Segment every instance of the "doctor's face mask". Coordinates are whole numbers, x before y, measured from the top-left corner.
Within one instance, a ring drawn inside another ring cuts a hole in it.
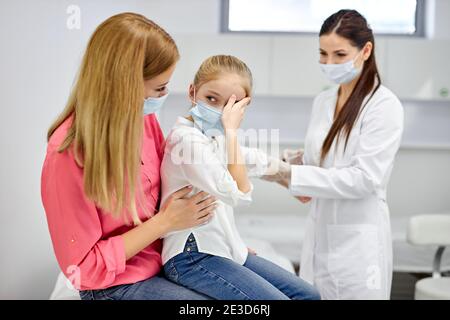
[[[348,83],[355,79],[360,74],[362,70],[362,66],[358,68],[355,65],[355,61],[361,56],[361,51],[355,58],[344,63],[336,64],[325,64],[321,63],[320,66],[322,71],[328,79],[328,80],[337,84],[343,84]]]
[[[329,81],[339,84],[349,83],[360,75],[364,64],[363,55],[364,48],[360,50],[350,44],[348,40],[333,34],[320,37],[320,68]]]

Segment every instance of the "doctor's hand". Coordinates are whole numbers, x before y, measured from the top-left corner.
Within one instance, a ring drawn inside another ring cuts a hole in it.
[[[290,178],[291,174],[291,165],[277,158],[273,157],[268,157],[268,165],[266,171],[260,178],[267,181],[273,182],[277,182],[281,184],[286,187],[289,185]]]
[[[305,204],[306,203],[310,202],[312,198],[311,197],[301,196],[297,196],[294,198],[296,198],[301,201],[301,202]]]
[[[196,194],[188,198],[188,195],[192,190],[192,186],[187,186],[171,194],[161,209],[159,214],[154,217],[158,217],[165,228],[167,232],[177,231],[194,227],[208,222],[212,218],[213,213],[217,206],[216,202],[216,198],[203,191]]]
[[[302,149],[292,150],[294,149],[285,149],[282,154],[282,160],[292,165],[303,165],[303,161],[302,160],[304,152],[304,150]]]
[[[232,95],[229,99],[226,105],[223,109],[222,116],[221,120],[225,131],[236,131],[240,126],[242,120],[243,120],[246,108],[250,102],[251,99],[248,97],[244,98],[238,102],[236,102],[236,96]]]

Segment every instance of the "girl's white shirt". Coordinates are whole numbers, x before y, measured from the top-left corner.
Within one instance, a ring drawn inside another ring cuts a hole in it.
[[[249,192],[244,193],[239,190],[236,182],[227,169],[227,150],[224,136],[208,137],[191,121],[179,116],[167,139],[161,169],[162,192],[161,207],[172,193],[188,185],[192,185],[193,189],[189,196],[204,191],[217,198],[218,207],[214,211],[213,218],[206,224],[192,228],[170,233],[164,236],[162,255],[163,264],[184,250],[185,244],[190,234],[194,234],[199,252],[205,253],[230,259],[242,265],[246,261],[248,253],[247,247],[241,238],[236,227],[233,207],[251,204],[252,198],[253,184]],[[247,169],[248,176],[257,177],[261,176],[266,172],[268,164],[268,156],[263,152],[255,148],[240,147]]]

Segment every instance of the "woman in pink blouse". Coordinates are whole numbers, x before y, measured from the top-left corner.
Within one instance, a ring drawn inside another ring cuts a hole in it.
[[[80,292],[81,299],[206,299],[206,297],[170,282],[161,275],[161,238],[167,233],[195,226],[206,222],[210,219],[215,206],[214,198],[203,192],[188,198],[189,186],[175,192],[165,206],[159,209],[160,189],[160,167],[163,149],[163,136],[154,113],[160,109],[168,93],[166,88],[180,55],[172,38],[162,28],[139,14],[123,13],[107,19],[95,31],[90,40],[74,87],[65,109],[49,130],[47,154],[42,170],[41,193],[56,257],[63,272]]]

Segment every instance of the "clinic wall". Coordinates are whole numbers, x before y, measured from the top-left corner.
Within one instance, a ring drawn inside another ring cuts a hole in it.
[[[89,36],[97,25],[106,18],[116,13],[126,11],[137,11],[149,16],[162,25],[176,38],[185,39],[196,35],[198,43],[219,34],[220,0],[95,0],[45,0],[37,1],[17,0],[0,2],[0,38],[3,44],[0,53],[1,70],[0,75],[0,105],[2,113],[0,120],[0,146],[2,153],[0,164],[0,249],[2,253],[0,269],[0,299],[46,299],[52,289],[58,270],[53,252],[40,197],[40,175],[46,147],[45,134],[51,122],[64,106]],[[392,178],[389,195],[393,215],[450,210],[450,198],[448,194],[450,179],[445,179],[449,174],[450,151],[437,148],[430,150],[412,147],[401,150]],[[284,128],[280,134],[283,146],[293,146],[301,142],[310,108],[311,98],[296,97],[287,99],[257,95],[245,123],[248,128],[254,125],[263,127],[278,116],[278,122],[272,123],[273,127]],[[300,204],[277,185],[255,181],[254,204],[242,210],[241,213],[282,214],[306,214],[307,207]],[[188,106],[183,92],[170,96],[161,118],[163,126],[167,132],[177,115],[183,114]],[[69,30],[66,26],[67,8],[74,4],[80,7],[82,20],[81,29]],[[254,70],[258,88],[270,88],[270,74]],[[251,64],[259,65],[265,63],[266,55],[261,53]],[[296,121],[282,121],[289,115],[296,115]],[[265,46],[265,39],[255,40],[260,45]],[[191,51],[189,46],[183,44],[182,51]],[[431,102],[425,106],[431,110],[435,105]],[[443,32],[438,35],[443,38],[450,38]],[[272,196],[270,203],[266,201],[268,193]],[[445,109],[439,104],[436,109]]]
[[[433,23],[430,27],[430,36],[431,36],[437,39],[450,39],[450,20],[448,16],[450,9],[450,1],[446,0],[430,0],[430,7],[431,14],[435,13],[434,22],[434,26]]]

